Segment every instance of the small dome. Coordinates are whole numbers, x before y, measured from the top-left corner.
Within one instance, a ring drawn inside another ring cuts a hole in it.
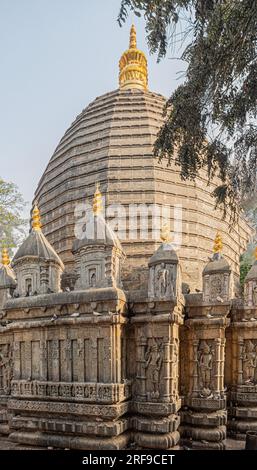
[[[15,275],[13,271],[10,266],[6,265],[2,265],[0,268],[0,288],[7,287],[16,287],[16,284]]]
[[[219,253],[215,253],[213,256],[212,260],[210,260],[203,270],[203,274],[213,274],[217,272],[230,272],[231,270],[229,264],[223,256]]]
[[[29,235],[19,248],[13,259],[14,266],[20,259],[28,257],[33,257],[39,259],[43,259],[47,261],[52,261],[58,264],[63,268],[64,268],[63,264],[61,260],[55,251],[41,231],[42,230],[35,230],[33,228]]]
[[[102,245],[104,244],[109,246],[113,246],[122,251],[121,243],[118,238],[110,227],[106,222],[104,218],[101,214],[96,214],[92,213],[87,222],[87,227],[85,235],[82,239],[75,239],[73,246],[73,251],[76,251],[81,248],[87,245]]]
[[[256,260],[249,271],[245,279],[245,281],[249,281],[254,279],[257,280],[257,260]]]
[[[162,243],[159,248],[158,248],[150,259],[148,265],[151,266],[155,264],[158,264],[162,262],[169,262],[174,264],[178,264],[178,257],[173,247],[172,243]]]

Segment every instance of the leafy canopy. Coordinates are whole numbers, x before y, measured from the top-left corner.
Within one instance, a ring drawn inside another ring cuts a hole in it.
[[[257,153],[257,126],[256,122],[257,100],[257,0],[122,0],[118,21],[121,25],[126,19],[130,9],[138,16],[144,15],[146,23],[146,31],[150,52],[158,54],[158,60],[165,56],[170,46],[180,43],[183,52],[181,58],[187,65],[184,83],[177,88],[168,101],[165,111],[166,119],[155,143],[154,154],[161,159],[167,158],[169,163],[174,159],[181,169],[181,176],[185,179],[195,179],[201,169],[206,167],[210,180],[216,175],[221,179],[220,185],[215,189],[214,194],[218,205],[222,205],[225,212],[229,208],[236,214],[239,200],[244,203],[254,195],[256,187]],[[178,27],[183,29],[183,34],[177,33]]]
[[[1,177],[0,180],[0,248],[6,247],[11,248],[15,248],[21,240],[24,234],[24,227],[26,222],[20,215],[25,203],[15,184],[9,182],[5,182]]]

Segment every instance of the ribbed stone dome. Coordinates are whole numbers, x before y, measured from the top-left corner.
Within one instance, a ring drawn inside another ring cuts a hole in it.
[[[21,245],[13,258],[13,263],[14,265],[19,261],[24,258],[30,257],[54,262],[58,264],[63,268],[63,265],[61,260],[55,251],[41,231],[36,231],[32,230],[28,236]]]
[[[128,214],[130,204],[163,205],[171,206],[170,221],[172,231],[179,232],[182,228],[182,237],[177,239],[181,246],[177,251],[182,267],[182,279],[192,287],[201,288],[202,271],[212,251],[213,240],[217,231],[221,234],[224,247],[223,252],[237,277],[239,272],[239,256],[245,248],[251,231],[243,218],[229,230],[229,222],[222,220],[222,214],[214,209],[215,203],[211,195],[214,188],[213,183],[208,186],[205,173],[194,182],[182,181],[179,175],[179,167],[172,165],[168,168],[166,162],[159,163],[152,155],[152,148],[163,119],[163,107],[166,99],[157,93],[136,89],[119,89],[95,99],[76,119],[67,131],[57,147],[38,185],[36,196],[41,211],[42,227],[44,233],[63,261],[67,271],[73,271],[74,259],[71,251],[74,240],[74,211],[76,204],[85,201],[92,203],[96,182],[100,182],[100,187],[107,207],[111,204],[120,204],[125,208],[126,214],[120,209],[119,214],[126,218]],[[136,284],[138,289],[145,281],[148,262],[161,242],[152,238],[152,230],[148,234],[148,238],[140,239],[140,233],[130,233],[127,217],[126,238],[121,240],[122,246],[127,256],[123,269],[124,286],[128,288]],[[179,219],[181,214],[182,220],[180,225]],[[151,214],[148,220],[151,225]]]

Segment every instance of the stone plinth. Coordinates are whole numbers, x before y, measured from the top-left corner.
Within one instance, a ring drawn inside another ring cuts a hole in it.
[[[0,329],[1,343],[8,340],[5,346],[7,353],[12,347],[13,353],[8,375],[2,388],[5,394],[9,414],[10,438],[17,443],[65,448],[84,449],[119,449],[127,446],[129,439],[129,421],[127,417],[131,395],[131,383],[125,378],[125,353],[126,341],[124,327],[127,321],[126,314],[126,300],[123,292],[113,288],[55,294],[10,300],[6,305],[4,324]]]
[[[181,427],[182,441],[188,446],[195,449],[213,449],[220,450],[224,449],[224,443],[226,436],[226,422],[227,418],[225,388],[224,390],[225,330],[229,323],[227,318],[230,308],[230,303],[226,302],[219,305],[204,304],[201,300],[201,295],[187,295],[187,309],[188,317],[183,328],[181,346],[181,392],[183,396],[183,408],[181,414]]]
[[[148,449],[170,449],[177,445],[179,440],[178,428],[180,423],[178,412],[181,406],[178,388],[179,346],[179,328],[183,321],[182,310],[183,304],[175,298],[171,300],[161,301],[136,300],[130,304],[134,315],[131,319],[135,352],[135,356],[130,361],[134,361],[134,373],[135,380],[133,390],[133,400],[132,409],[134,414],[133,421],[134,438],[137,448]],[[129,368],[133,370],[133,365],[131,363]]]

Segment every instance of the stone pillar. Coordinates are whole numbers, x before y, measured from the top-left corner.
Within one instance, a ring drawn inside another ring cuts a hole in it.
[[[178,371],[179,349],[179,326],[183,323],[182,310],[182,305],[174,301],[150,302],[146,301],[133,302],[133,308],[135,315],[131,320],[135,330],[137,373],[133,399],[133,406],[134,416],[132,420],[134,433],[134,438],[137,449],[174,449],[179,441],[178,427],[180,422],[178,414],[181,405],[181,401],[178,395]]]
[[[256,431],[257,427],[257,307],[253,306],[235,306],[232,311],[230,331],[227,348],[232,351],[232,371],[227,370],[229,397],[229,408],[228,431],[230,436],[237,439],[245,440],[247,431]],[[228,364],[226,369],[231,368],[231,364]]]
[[[225,446],[227,413],[226,408],[226,399],[224,387],[224,360],[225,330],[229,322],[227,318],[230,308],[230,303],[208,306],[198,299],[193,300],[194,294],[188,297],[188,318],[185,322],[184,335],[184,343],[186,350],[184,360],[189,361],[188,372],[184,389],[184,406],[181,413],[182,424],[181,429],[182,438],[181,442],[192,449],[210,449],[223,450]]]

